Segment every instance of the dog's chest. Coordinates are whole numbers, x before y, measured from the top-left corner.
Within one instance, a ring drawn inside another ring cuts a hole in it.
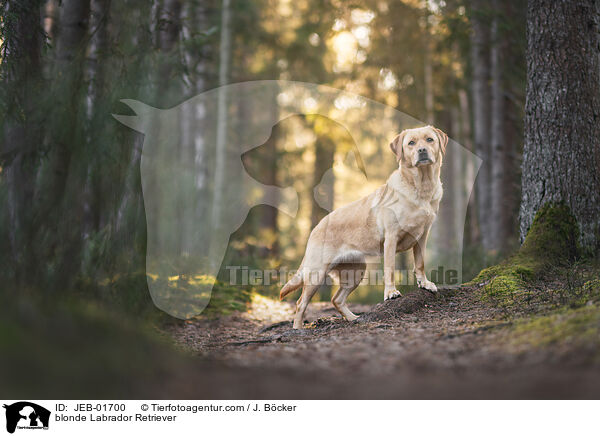
[[[408,230],[412,228],[429,227],[435,219],[437,212],[433,207],[429,201],[412,201],[403,204],[399,202],[398,204],[394,205],[394,211],[401,229]]]
[[[436,216],[439,203],[439,199],[427,199],[419,198],[414,191],[410,191],[397,189],[389,189],[386,185],[376,194],[372,203],[372,207],[377,211],[374,215],[378,217],[377,224],[379,235],[382,241],[387,232],[397,233],[403,241],[402,245],[410,247],[410,240],[415,241],[421,238],[423,235],[432,224]]]
[[[405,250],[411,248],[424,234],[431,226],[436,216],[436,212],[429,202],[422,202],[418,203],[406,204],[402,207],[398,207],[395,214],[398,220],[397,223],[399,234],[402,235],[399,241],[398,250]]]

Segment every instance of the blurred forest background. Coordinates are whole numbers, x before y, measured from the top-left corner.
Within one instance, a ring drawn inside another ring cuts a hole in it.
[[[308,362],[307,346],[314,336],[300,336],[283,346],[253,331],[289,318],[293,304],[273,301],[278,286],[231,286],[226,264],[262,269],[297,268],[310,230],[327,212],[372,186],[352,177],[347,160],[353,146],[347,130],[326,116],[294,115],[277,124],[268,140],[242,157],[246,171],[259,182],[299,192],[299,211],[295,220],[272,205],[254,206],[243,224],[232,236],[208,307],[197,320],[179,321],[156,309],[150,297],[146,256],[150,243],[141,174],[143,135],[116,121],[110,114],[133,115],[132,106],[119,101],[130,98],[164,110],[224,85],[256,80],[285,80],[325,85],[385,104],[417,120],[437,126],[483,161],[468,201],[452,193],[469,193],[475,167],[449,153],[444,160],[445,208],[433,229],[436,243],[451,242],[464,229],[462,266],[464,287],[433,296],[422,290],[387,303],[397,308],[421,295],[423,310],[386,321],[385,329],[355,324],[328,331],[330,318],[318,333],[326,351],[322,366],[353,371],[341,375],[337,397],[348,397],[347,377],[359,379],[379,364],[355,373],[355,356],[389,357],[394,372],[381,374],[380,385],[363,380],[376,394],[393,380],[399,383],[440,372],[433,365],[442,352],[439,385],[463,385],[462,375],[478,374],[502,388],[508,386],[499,374],[515,374],[513,395],[529,396],[519,388],[536,377],[534,396],[549,396],[545,383],[567,374],[574,381],[586,369],[597,382],[600,342],[600,146],[600,2],[593,0],[252,0],[0,0],[0,385],[8,397],[129,396],[234,396],[248,387],[246,397],[290,395],[284,381],[312,392],[332,384],[337,372],[317,379],[285,369],[272,379],[282,352],[293,362]],[[239,123],[238,133],[254,125],[256,108],[220,106],[184,112],[173,157],[194,168],[199,221],[219,227],[229,218],[218,200],[241,163],[222,137],[213,144],[189,135],[196,128],[220,126],[228,119]],[[362,159],[388,176],[395,163],[386,141],[361,148]],[[218,358],[233,347],[244,364],[230,367],[180,354],[171,345],[183,336],[189,350]],[[194,224],[175,207],[164,216],[174,216],[176,249],[184,253],[196,239],[187,237]],[[354,293],[354,303],[380,301],[381,292],[372,288]],[[192,279],[168,276],[157,278],[185,293]],[[345,365],[334,359],[342,339],[353,345]],[[409,350],[422,347],[422,360],[396,346],[406,331]],[[335,180],[315,197],[313,190],[331,168]],[[553,365],[564,356],[580,360],[569,372]],[[480,398],[490,396],[478,378],[470,385]],[[365,135],[374,144],[373,125],[380,120],[365,120]],[[267,316],[259,320],[246,318],[258,304]],[[417,367],[402,378],[395,372],[412,361]],[[410,269],[410,257],[398,255],[398,267]],[[428,392],[398,388],[391,396]],[[580,377],[580,393],[595,386]],[[523,352],[533,358],[531,366],[521,365]],[[257,346],[236,348],[233,339]],[[263,361],[267,347],[278,357]],[[376,343],[387,334],[389,348]],[[272,308],[283,311],[275,321]],[[320,299],[329,300],[327,287]]]
[[[169,108],[200,93],[230,83],[266,79],[282,79],[323,84],[371,98],[440,128],[483,160],[469,204],[464,236],[464,280],[518,246],[518,217],[525,89],[526,1],[507,2],[475,0],[407,0],[403,1],[273,0],[240,1],[158,0],[143,2],[100,0],[3,0],[1,7],[2,102],[1,197],[0,234],[3,288],[50,294],[93,295],[137,311],[148,303],[145,267],[146,226],[139,168],[143,136],[115,122],[110,113],[129,113],[119,99],[132,98],[160,108]],[[293,179],[300,195],[299,217],[295,223],[271,205],[255,207],[242,227],[232,236],[225,263],[262,268],[299,265],[310,229],[326,214],[311,193],[325,172],[344,157],[348,149],[346,132],[320,116],[288,119],[277,126],[271,139],[244,164],[251,174],[260,174],[260,182],[285,186],[284,177]],[[196,142],[193,148],[178,151],[198,163],[198,189],[205,192],[207,203],[218,182],[214,169],[221,151]],[[248,290],[221,285],[212,299],[233,307],[248,296]],[[472,169],[448,157],[444,170],[446,180],[458,184]],[[336,182],[328,198],[343,198],[352,185]],[[214,114],[195,113],[185,123],[198,123]],[[438,219],[457,222],[450,230],[463,223],[451,214]],[[371,153],[388,156],[387,143]]]

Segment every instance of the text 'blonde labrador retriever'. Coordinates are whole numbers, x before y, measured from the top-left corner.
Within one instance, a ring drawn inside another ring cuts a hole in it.
[[[400,292],[395,288],[394,278],[395,254],[413,248],[414,270],[418,286],[433,292],[437,291],[436,285],[427,279],[424,270],[425,248],[429,231],[438,211],[443,192],[440,176],[442,161],[448,140],[447,134],[434,127],[424,127],[404,130],[389,144],[399,165],[384,185],[368,196],[335,210],[320,221],[310,234],[304,258],[298,271],[281,289],[280,299],[303,286],[302,294],[298,301],[293,327],[302,328],[305,311],[311,299],[324,281],[327,274],[339,277],[340,287],[332,299],[333,306],[350,322],[358,317],[349,310],[346,302],[347,297],[362,281],[366,267],[365,256],[378,256],[383,250],[384,264],[384,300],[401,296]]]

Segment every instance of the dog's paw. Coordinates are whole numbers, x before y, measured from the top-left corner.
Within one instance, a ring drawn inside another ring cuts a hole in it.
[[[425,289],[435,293],[438,291],[437,286],[432,282],[426,279],[420,279],[422,280],[417,280],[417,284],[419,288]]]
[[[395,289],[391,291],[385,293],[384,297],[384,301],[397,298],[402,296],[402,294],[397,290]]]
[[[344,315],[345,319],[350,322],[354,321],[360,317],[354,314],[350,314],[348,315]]]

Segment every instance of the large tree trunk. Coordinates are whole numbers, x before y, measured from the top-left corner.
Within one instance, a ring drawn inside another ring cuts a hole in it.
[[[587,251],[598,252],[599,245],[600,201],[600,92],[598,2],[593,0],[578,1],[560,0],[529,0],[528,5],[527,28],[527,83],[525,129],[525,143],[522,170],[522,200],[520,214],[520,226],[521,240],[525,238],[536,213],[547,202],[564,202],[569,206],[580,227],[580,242]]]
[[[488,82],[490,74],[488,49],[489,43],[488,25],[482,9],[483,0],[472,0],[472,14],[471,53],[473,70],[472,74],[473,92],[473,117],[475,152],[483,161],[476,179],[476,200],[482,245],[486,251],[495,248],[491,245],[490,234],[490,175],[491,171],[489,138],[490,132],[490,110],[489,106],[490,94]]]

